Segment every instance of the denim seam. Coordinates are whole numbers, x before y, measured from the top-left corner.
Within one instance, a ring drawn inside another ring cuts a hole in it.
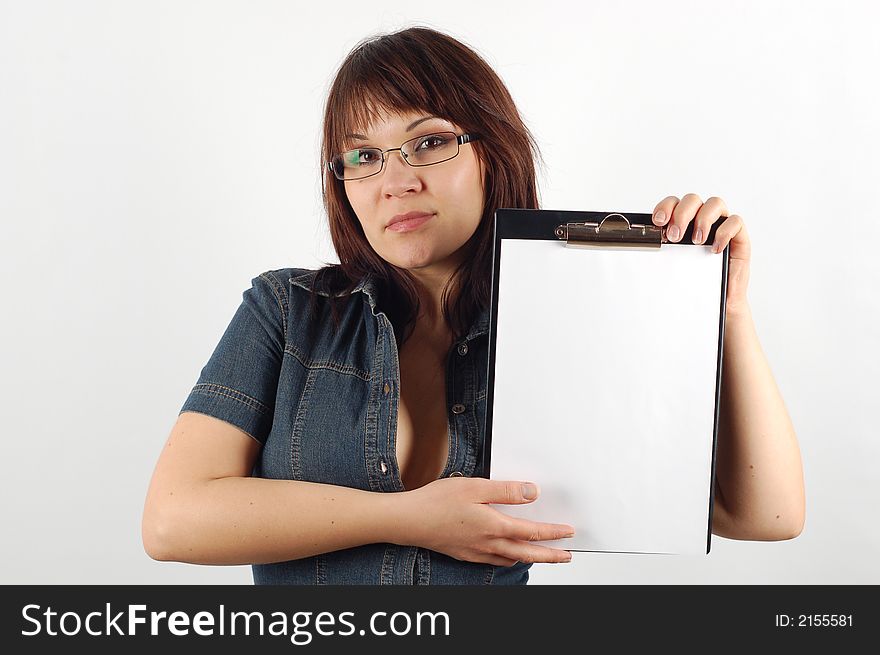
[[[417,561],[419,561],[419,570],[418,583],[421,585],[429,585],[431,581],[431,559],[430,554],[427,550],[421,549],[417,549]]]
[[[489,565],[489,570],[485,579],[484,584],[491,585],[494,579],[495,572],[497,567],[493,565]]]
[[[290,355],[296,359],[302,366],[308,369],[329,369],[344,374],[353,375],[365,381],[371,380],[371,374],[356,367],[343,365],[328,360],[318,361],[312,361],[302,355],[298,349],[291,345],[287,344],[284,349],[285,353]]]
[[[469,390],[474,399],[471,405],[468,414],[467,447],[465,468],[472,477],[475,473],[477,458],[477,452],[480,445],[481,426],[479,424],[479,419],[477,405],[484,396],[485,398],[485,393],[480,393],[478,373],[472,358],[469,362]]]
[[[249,396],[237,390],[225,386],[212,383],[197,383],[193,388],[193,392],[209,395],[216,395],[229,398],[237,401],[263,414],[269,413],[271,409],[256,399]],[[224,393],[225,390],[232,393]]]
[[[327,585],[327,579],[326,560],[324,555],[320,554],[315,556],[316,572],[316,584],[321,585]]]
[[[383,491],[381,479],[375,465],[379,462],[375,461],[380,455],[378,445],[378,430],[379,420],[378,415],[382,402],[379,389],[382,384],[383,375],[381,375],[384,350],[381,338],[377,344],[373,360],[373,370],[377,372],[374,380],[370,387],[370,393],[364,421],[365,436],[364,443],[364,464],[367,470],[367,477],[372,491]]]
[[[469,403],[468,410],[462,417],[466,426],[466,446],[463,467],[467,476],[470,477],[474,476],[476,467],[476,458],[480,429],[478,422],[477,403],[478,401],[475,393],[477,386],[477,375],[476,368],[471,360],[469,363],[467,374],[467,387],[469,396],[474,398],[473,402]]]
[[[304,383],[293,424],[290,440],[289,463],[290,461],[292,479],[297,480],[302,480],[302,463],[301,438],[306,412],[308,411],[309,399],[314,388],[315,372],[310,370]]]
[[[447,419],[447,436],[448,448],[447,461],[444,468],[444,472],[455,468],[458,455],[458,441],[461,437],[457,422],[457,415],[453,414],[450,418],[449,397],[458,402],[455,397],[456,384],[456,375],[459,374],[460,366],[454,358],[454,355],[447,355],[446,370],[446,387],[447,395],[445,411]]]
[[[392,482],[396,482],[393,491],[405,491],[402,480],[396,449],[396,436],[399,424],[400,382],[398,378],[392,386],[393,397],[389,407],[386,435],[386,446],[387,458],[391,464],[390,469],[393,475]],[[387,328],[383,333],[383,341],[387,341],[394,359],[392,370],[400,371],[399,355],[396,345],[394,332],[390,321],[386,316]],[[396,406],[397,410],[391,409]]]
[[[418,556],[418,547],[411,546],[406,548],[406,554],[404,558],[404,578],[402,582],[409,585],[417,584],[418,579],[414,576],[414,569],[416,568]]]
[[[380,575],[380,585],[390,585],[394,584],[393,575],[395,557],[398,547],[390,544],[385,548]]]
[[[271,272],[261,273],[259,277],[267,281],[279,306],[282,322],[282,332],[286,343],[287,328],[286,303],[282,301],[281,294],[285,294],[283,288]]]

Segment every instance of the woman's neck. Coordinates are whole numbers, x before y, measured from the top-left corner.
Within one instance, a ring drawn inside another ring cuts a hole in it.
[[[408,270],[415,279],[420,305],[418,321],[432,327],[433,331],[438,332],[449,328],[443,316],[443,307],[442,298],[444,289],[462,262],[463,252],[459,250],[443,260],[432,265]]]

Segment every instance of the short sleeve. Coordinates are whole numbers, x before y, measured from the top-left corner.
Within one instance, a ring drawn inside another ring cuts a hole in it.
[[[191,411],[209,415],[233,424],[264,445],[272,427],[275,400],[283,355],[287,306],[286,289],[269,270],[253,279],[251,287],[243,292],[241,303],[179,412]]]

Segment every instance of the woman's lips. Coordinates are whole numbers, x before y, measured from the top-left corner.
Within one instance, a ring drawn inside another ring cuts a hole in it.
[[[429,215],[421,216],[397,222],[387,227],[386,229],[395,232],[408,232],[416,229],[434,217],[434,213]]]

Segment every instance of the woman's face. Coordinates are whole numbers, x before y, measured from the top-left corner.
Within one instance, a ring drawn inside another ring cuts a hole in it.
[[[344,182],[345,191],[369,242],[377,254],[394,266],[427,274],[450,274],[460,262],[462,247],[474,233],[481,219],[484,201],[484,168],[471,144],[460,145],[459,154],[450,160],[424,167],[414,167],[404,162],[399,152],[386,153],[386,163],[381,173],[363,179]],[[346,148],[375,147],[382,149],[396,148],[409,139],[438,131],[464,132],[457,125],[422,112],[384,115],[364,135],[367,139],[355,139],[346,143]],[[387,226],[393,217],[415,211],[432,214],[431,218],[419,225],[395,230]]]

